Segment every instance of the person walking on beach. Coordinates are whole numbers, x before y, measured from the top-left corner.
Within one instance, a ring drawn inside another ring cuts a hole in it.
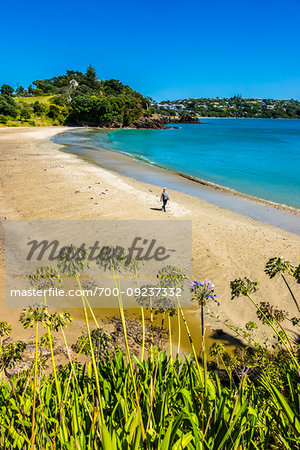
[[[166,211],[166,205],[169,199],[168,193],[167,192],[165,188],[163,188],[163,189],[160,200],[163,202],[162,209],[165,213]]]

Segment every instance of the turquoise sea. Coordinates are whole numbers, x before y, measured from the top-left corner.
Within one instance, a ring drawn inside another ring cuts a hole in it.
[[[276,202],[300,208],[300,120],[260,119],[203,119],[204,124],[178,124],[179,129],[149,130],[123,129],[105,133],[100,130],[83,129],[57,136],[53,140],[64,144],[80,146],[84,149],[94,151],[104,149],[127,154],[144,163],[164,167],[176,172],[181,172],[237,190],[244,193]],[[100,152],[98,159],[101,165]]]
[[[120,130],[109,133],[107,138],[109,147],[115,150],[124,152],[150,163],[154,163],[228,187],[235,189],[241,192],[288,205],[300,207],[300,120],[240,119],[204,119],[205,124],[181,124],[179,129],[161,130]]]

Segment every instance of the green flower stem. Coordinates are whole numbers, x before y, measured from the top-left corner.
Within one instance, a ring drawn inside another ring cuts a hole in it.
[[[282,273],[281,275],[288,289],[295,304],[299,313],[300,313],[300,308],[298,303],[286,279]]]
[[[100,328],[99,324],[96,317],[90,304],[87,297],[85,295],[84,297],[85,301],[88,307],[94,321],[97,328]]]
[[[163,332],[165,321],[165,317],[166,313],[165,309],[162,313],[162,318],[160,330],[159,343],[159,348],[160,348],[162,344]]]
[[[258,305],[252,298],[248,293],[247,296],[253,304],[266,320],[270,326],[277,336],[280,342],[281,341],[282,342],[289,354],[292,358],[298,369],[299,370],[300,370],[300,366],[298,362],[295,357],[286,344],[281,338],[278,331],[274,326],[270,320],[268,318],[263,312]]]
[[[43,422],[42,430],[42,434],[43,440],[41,439],[40,440],[39,448],[41,448],[41,442],[45,441],[45,434],[47,440],[50,441],[49,431],[48,428],[47,423],[44,412],[43,408],[41,408],[42,424]],[[39,389],[39,392],[38,392],[40,404],[43,405],[43,399],[41,395],[41,391]],[[39,432],[39,438],[41,438],[41,437]]]
[[[142,326],[142,341],[141,358],[142,363],[144,359],[145,345],[145,318],[144,309],[142,305],[141,308]],[[137,287],[139,290],[139,282],[137,269],[136,267],[134,268]]]
[[[84,297],[82,296],[83,309],[89,341],[91,352],[92,363],[95,376],[96,385],[99,404],[100,414],[101,423],[103,424],[105,423],[104,418],[102,402],[98,372],[97,366],[95,358],[93,346],[91,336],[89,323],[87,313],[87,309],[85,303]],[[80,280],[78,275],[75,276],[79,287],[82,292],[82,290]]]
[[[204,306],[201,302],[201,337],[202,357],[203,361],[204,381],[204,387],[205,397],[206,399],[207,391],[207,367],[206,360],[205,341],[205,335],[204,316]]]
[[[153,363],[153,352],[154,334],[154,322],[153,309],[151,304],[150,311],[150,331],[151,339],[150,350],[151,360]]]
[[[169,346],[170,358],[171,362],[173,361],[172,352],[172,342],[171,325],[171,318],[169,312],[168,314],[168,326],[169,342]]]
[[[135,379],[131,358],[126,328],[126,324],[123,305],[122,304],[122,298],[120,294],[120,290],[118,285],[116,276],[115,271],[112,264],[112,271],[115,285],[116,289],[117,287],[119,308],[124,334],[125,345],[127,357],[128,362],[132,381],[136,400],[136,405],[138,410],[140,410],[139,399]],[[143,421],[142,420],[142,414],[141,416],[140,422],[141,424],[141,429],[143,440],[147,439],[146,438]]]
[[[56,367],[55,363],[53,347],[52,338],[50,328],[47,324],[47,333],[49,342],[51,358],[53,372],[55,383],[58,398],[60,414],[61,416],[63,432],[62,441],[64,444],[68,440],[66,427],[63,408],[60,385],[58,381]],[[44,295],[44,303],[46,307],[47,305],[47,301],[45,293]]]
[[[141,310],[142,324],[142,342],[141,357],[141,361],[142,363],[144,359],[145,345],[145,317],[144,310],[143,306],[141,306]]]
[[[93,420],[92,419],[89,408],[84,399],[78,380],[74,367],[73,362],[70,356],[69,349],[64,331],[64,330],[61,324],[60,328],[63,336],[64,343],[66,348],[69,361],[74,378],[77,384],[77,386],[79,390],[84,404],[86,408],[91,420]],[[65,395],[65,399],[64,399],[66,402],[68,391],[68,390],[66,390]]]
[[[232,375],[231,370],[230,372],[227,366],[225,363],[225,362],[222,355],[221,354],[219,355],[222,363],[226,371],[230,381],[230,389],[232,389]]]
[[[181,324],[180,315],[179,313],[177,314],[178,320],[178,342],[177,346],[176,359],[178,358],[180,350],[181,342]],[[177,297],[177,300],[179,303],[178,299]],[[180,310],[180,307],[179,308]]]
[[[276,321],[276,322],[282,331],[286,338],[290,346],[292,352],[294,352],[294,349],[290,338],[288,334],[284,328],[282,326],[280,322]]]
[[[31,442],[31,448],[34,449],[35,435],[35,415],[36,403],[37,383],[37,369],[38,363],[37,365],[38,357],[38,322],[36,322],[35,345],[35,349],[34,370],[34,382],[33,403],[32,421]]]
[[[64,438],[63,442],[67,442],[68,439],[65,421],[64,410],[63,406],[62,401],[60,386],[58,381],[56,367],[54,357],[53,346],[51,336],[50,328],[48,327],[47,326],[47,330],[49,341],[50,349],[52,365],[55,382],[59,405],[61,417],[62,419],[62,426],[63,430]]]
[[[195,349],[190,331],[186,320],[181,306],[179,301],[178,299],[179,307],[180,305],[179,310],[186,329],[190,343],[195,361],[196,366],[198,371],[199,377],[202,385],[203,387],[203,378],[199,364],[198,359],[198,357]]]
[[[155,368],[153,383],[151,386],[152,387],[150,397],[150,408],[148,417],[146,430],[148,431],[149,428],[152,428],[153,423],[152,425],[151,415],[153,415],[153,403],[155,387],[156,382],[157,378],[158,369],[159,361],[159,354],[157,357]],[[151,381],[152,383],[152,378]]]
[[[91,422],[93,421],[92,415],[88,405],[86,401],[76,374],[74,367],[74,365],[69,352],[69,349],[65,333],[62,325],[60,326],[63,337],[64,343],[66,348],[69,361],[70,365],[73,375],[75,381],[80,394],[80,396],[82,400],[86,410],[90,418]],[[101,435],[99,433],[98,429],[96,429],[96,433],[97,433],[99,439],[101,439]],[[67,391],[66,389],[65,396],[65,402],[67,399],[68,389]]]
[[[201,311],[201,330],[202,342],[204,338],[204,305],[202,304],[200,305]]]
[[[52,366],[54,378],[59,402],[59,408],[62,408],[61,399],[61,392],[60,387],[58,381],[57,375],[55,362],[54,357],[54,353],[53,349],[52,338],[50,328],[51,327],[47,326],[47,331],[50,349]],[[44,295],[44,302],[47,307],[47,302],[45,294]]]

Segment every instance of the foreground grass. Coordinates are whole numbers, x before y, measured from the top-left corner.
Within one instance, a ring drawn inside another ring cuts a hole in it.
[[[236,449],[299,448],[300,418],[300,393],[296,383],[299,376],[292,363],[287,362],[282,378],[282,384],[279,389],[272,378],[264,372],[255,385],[245,374],[235,387],[227,388],[221,385],[216,371],[205,375],[192,361],[171,361],[163,351],[153,359],[142,362],[136,359],[133,374],[135,383],[138,388],[139,405],[137,406],[132,375],[129,366],[121,353],[97,361],[97,370],[101,395],[99,399],[95,375],[90,364],[83,365],[71,363],[57,372],[59,395],[52,375],[42,377],[38,383],[34,404],[34,384],[30,373],[8,381],[2,381],[0,387],[1,420],[0,445],[2,449],[40,448],[121,449],[133,448],[164,449]],[[142,437],[141,420],[146,436]],[[100,401],[103,412],[103,421],[100,412]],[[34,407],[34,427],[32,420]]]

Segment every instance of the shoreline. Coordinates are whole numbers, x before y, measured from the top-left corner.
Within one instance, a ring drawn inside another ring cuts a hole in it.
[[[170,189],[192,195],[220,207],[254,219],[267,224],[278,227],[287,231],[300,235],[300,209],[298,208],[246,194],[231,188],[164,167],[158,164],[141,160],[126,152],[111,150],[107,148],[99,146],[93,146],[83,143],[67,142],[59,138],[59,133],[51,141],[62,146],[61,150],[68,154],[74,154],[83,160],[88,161],[93,164],[123,176],[129,177],[135,180],[152,184],[159,186],[166,185]],[[110,130],[100,130],[105,134],[109,134]],[[87,128],[87,130],[95,131],[99,131],[99,129]]]
[[[179,172],[175,172],[180,176],[189,180],[203,185],[219,191],[224,192],[233,196],[243,198],[272,207],[278,209],[297,215],[300,215],[300,208],[295,207],[269,200],[259,197],[254,196],[250,194],[247,194],[232,188],[215,183],[196,177],[190,175],[185,173]]]
[[[269,258],[282,255],[294,264],[298,264],[300,249],[300,238],[279,228],[270,226],[207,202],[197,197],[185,193],[170,189],[169,194],[171,199],[167,207],[167,213],[162,213],[159,199],[160,189],[150,183],[138,181],[90,163],[73,154],[61,150],[61,145],[49,141],[49,137],[67,130],[66,128],[14,129],[0,131],[0,177],[1,181],[0,212],[2,226],[0,253],[0,320],[10,320],[14,328],[14,334],[21,338],[25,333],[18,321],[19,311],[5,306],[5,278],[3,229],[6,220],[161,220],[193,220],[193,277],[198,280],[209,279],[215,284],[220,303],[219,307],[212,306],[212,310],[223,320],[228,320],[232,325],[241,326],[250,320],[257,321],[255,309],[244,300],[232,303],[229,283],[236,278],[246,276],[261,283],[257,301],[265,299],[290,312],[290,317],[298,314],[281,279],[269,280],[264,273],[264,266]],[[199,311],[187,310],[186,315],[196,342],[199,336]],[[80,311],[70,310],[78,327],[73,327],[78,337],[83,325]],[[97,315],[101,320],[117,313],[109,310],[98,310]],[[210,318],[207,322],[207,327],[218,329],[223,326]],[[300,295],[300,286],[296,284],[293,288],[295,295]],[[183,335],[183,346],[188,348],[188,338]],[[223,339],[229,345],[228,332]],[[115,158],[120,162],[119,154],[114,153]]]

